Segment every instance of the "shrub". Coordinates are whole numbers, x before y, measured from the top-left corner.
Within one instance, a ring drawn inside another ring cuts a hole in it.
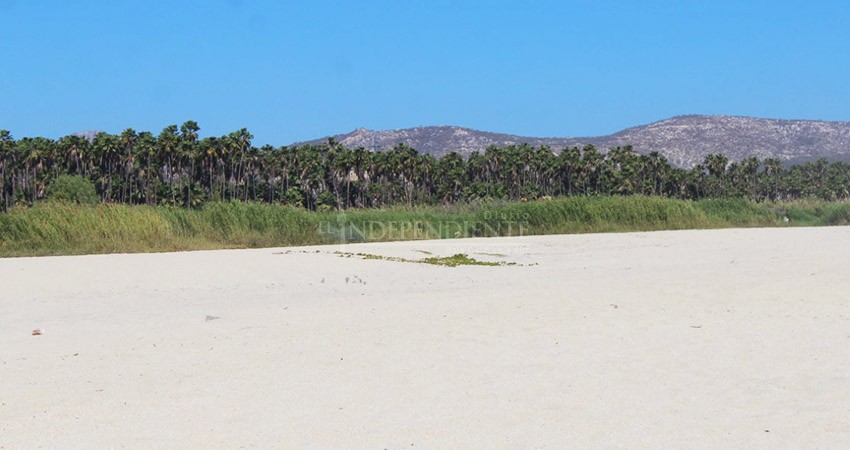
[[[96,204],[100,202],[100,197],[97,192],[94,184],[87,178],[79,176],[61,175],[48,187],[47,196],[49,200],[68,202],[80,204]]]

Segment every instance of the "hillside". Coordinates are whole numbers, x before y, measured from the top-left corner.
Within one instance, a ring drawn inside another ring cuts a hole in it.
[[[723,153],[736,161],[753,155],[761,158],[776,157],[786,161],[802,161],[825,157],[831,160],[850,159],[850,122],[766,119],[734,116],[689,115],[675,117],[645,125],[629,128],[607,136],[567,138],[548,138],[528,137],[482,131],[453,126],[433,126],[377,131],[362,128],[333,137],[347,147],[363,147],[369,149],[387,149],[404,142],[422,152],[440,156],[454,150],[465,156],[475,151],[482,151],[492,145],[503,146],[515,144],[547,145],[556,150],[566,147],[592,144],[602,149],[618,146],[631,145],[640,153],[659,151],[676,165],[688,167],[700,162],[710,153]],[[317,139],[308,143],[320,143],[326,139]]]

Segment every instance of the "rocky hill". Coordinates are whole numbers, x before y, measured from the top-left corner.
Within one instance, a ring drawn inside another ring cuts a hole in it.
[[[452,126],[433,126],[394,130],[377,131],[361,129],[333,137],[347,147],[362,147],[374,150],[385,150],[403,142],[422,152],[440,156],[454,150],[465,156],[474,151],[482,151],[491,145],[504,146],[514,144],[547,145],[558,151],[565,147],[592,144],[603,150],[615,146],[631,145],[640,153],[658,151],[667,157],[673,164],[688,167],[700,162],[710,153],[722,153],[736,161],[753,155],[761,158],[776,157],[786,161],[797,162],[825,157],[831,160],[850,159],[850,122],[835,122],[804,120],[785,120],[730,116],[689,115],[676,117],[623,130],[607,136],[568,138],[545,138],[527,137],[487,132]],[[309,142],[323,143],[326,138]]]
[[[73,133],[74,136],[82,137],[89,141],[90,142],[92,142],[97,135],[101,133],[102,133],[102,131],[94,130],[85,130],[87,131],[76,132],[78,133]]]

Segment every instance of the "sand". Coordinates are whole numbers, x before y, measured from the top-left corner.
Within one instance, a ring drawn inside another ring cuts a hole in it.
[[[452,240],[320,247],[153,254],[0,259],[0,448],[361,448],[365,449],[504,448],[847,448],[850,438],[850,227],[697,231]],[[467,266],[452,268],[413,263],[345,258],[331,253],[336,250],[415,258],[464,252],[480,260],[515,262],[515,266]]]

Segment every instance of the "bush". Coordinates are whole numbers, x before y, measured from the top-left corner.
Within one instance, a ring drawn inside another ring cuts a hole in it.
[[[47,198],[51,200],[75,203],[80,204],[96,204],[100,203],[100,197],[97,192],[94,184],[87,178],[79,176],[61,175],[48,187],[47,194]]]
[[[850,225],[850,204],[846,203],[837,203],[835,204],[829,204],[824,208],[823,215],[822,224],[827,225],[841,225],[843,226]]]
[[[328,212],[333,210],[337,207],[335,197],[331,192],[326,191],[318,195],[317,201],[317,211],[322,212]]]
[[[298,207],[304,207],[304,195],[300,189],[296,188],[291,188],[284,193],[283,203],[288,205]]]

